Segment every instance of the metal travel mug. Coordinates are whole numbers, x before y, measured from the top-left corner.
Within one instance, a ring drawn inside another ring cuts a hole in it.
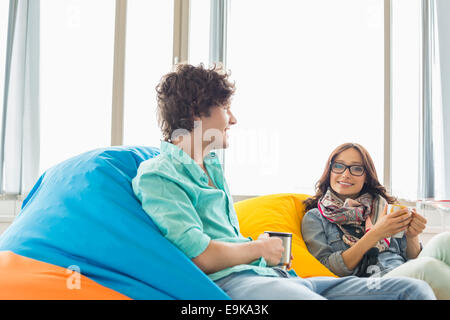
[[[281,239],[284,250],[280,263],[276,265],[284,270],[286,270],[288,265],[289,265],[291,258],[292,235],[292,233],[278,232],[268,231],[263,232],[269,235],[269,237],[277,237]]]

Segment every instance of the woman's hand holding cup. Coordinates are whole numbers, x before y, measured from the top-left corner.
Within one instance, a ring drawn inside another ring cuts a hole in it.
[[[412,238],[417,236],[421,233],[422,233],[426,226],[427,221],[426,218],[421,215],[414,209],[412,209],[412,219],[405,233],[408,238]]]
[[[392,237],[406,230],[408,227],[412,219],[412,215],[409,209],[405,207],[399,209],[388,213],[388,210],[392,210],[390,205],[386,205],[382,213],[378,217],[377,221],[373,227],[372,230],[377,233],[380,240],[386,238]]]

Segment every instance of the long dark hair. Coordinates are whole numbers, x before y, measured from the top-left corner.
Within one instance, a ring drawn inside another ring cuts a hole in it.
[[[366,174],[366,180],[360,194],[369,193],[373,195],[379,195],[386,199],[387,203],[396,203],[397,199],[387,193],[386,188],[380,184],[372,158],[366,149],[362,146],[356,143],[344,143],[336,148],[329,157],[327,161],[322,175],[315,186],[315,190],[316,194],[312,197],[309,198],[304,201],[306,211],[316,208],[319,200],[326,192],[330,186],[330,171],[331,173],[330,165],[339,154],[348,149],[353,148],[357,150],[361,155]]]

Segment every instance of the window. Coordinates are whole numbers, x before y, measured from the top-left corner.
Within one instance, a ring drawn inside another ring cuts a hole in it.
[[[41,173],[50,167],[70,157],[98,147],[110,146],[111,124],[112,84],[114,36],[115,2],[108,0],[46,0],[41,2],[41,145],[40,168]]]
[[[419,152],[418,148],[419,134],[420,93],[421,51],[420,45],[421,41],[421,0],[397,0],[392,2],[392,62],[392,145],[392,193],[396,196],[404,199],[417,200],[419,170]]]
[[[230,131],[230,147],[226,154],[226,174],[232,193],[239,195],[253,195],[283,192],[313,193],[315,184],[321,175],[328,157],[333,149],[343,142],[356,142],[365,146],[374,159],[379,179],[383,181],[384,88],[384,54],[383,1],[371,0],[315,0],[287,0],[274,2],[266,0],[247,0],[243,1],[232,1],[228,23],[228,50],[227,61],[237,88],[232,107],[239,123]]]
[[[210,1],[200,0],[190,0],[190,8],[189,53],[189,63],[195,65],[202,63],[206,66],[209,66],[210,20]]]
[[[2,30],[0,33],[0,48],[2,48],[0,51],[0,95],[2,98],[0,104],[0,106],[3,110],[3,98],[4,90],[5,68],[6,58],[7,36],[8,27],[9,5],[9,1],[0,1],[0,30]],[[0,129],[2,121],[3,113],[4,112],[0,112]]]
[[[126,44],[124,116],[124,145],[141,145],[160,146],[161,133],[157,124],[156,111],[156,92],[155,88],[163,75],[171,71],[172,65],[173,43],[173,1],[161,0],[129,0],[127,11],[127,35]]]

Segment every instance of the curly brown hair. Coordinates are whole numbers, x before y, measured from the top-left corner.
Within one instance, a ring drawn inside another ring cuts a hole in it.
[[[235,84],[229,81],[230,72],[225,72],[221,65],[215,65],[208,69],[201,64],[197,66],[186,64],[181,64],[176,66],[176,70],[163,76],[156,88],[157,94],[157,111],[158,123],[160,127],[165,141],[171,142],[171,138],[174,131],[180,129],[184,129],[190,132],[194,129],[194,117],[209,116],[211,108],[226,105],[230,103],[231,98],[235,91]]]
[[[327,191],[330,186],[330,175],[331,169],[330,165],[339,154],[350,148],[354,148],[361,154],[366,174],[366,180],[360,194],[369,193],[372,195],[379,195],[386,199],[387,203],[396,203],[398,199],[388,194],[384,186],[379,183],[374,163],[368,151],[362,146],[356,143],[344,143],[336,148],[329,157],[327,161],[322,175],[319,180],[315,185],[316,193],[314,196],[307,199],[303,202],[305,206],[305,212],[317,207],[319,200]]]

